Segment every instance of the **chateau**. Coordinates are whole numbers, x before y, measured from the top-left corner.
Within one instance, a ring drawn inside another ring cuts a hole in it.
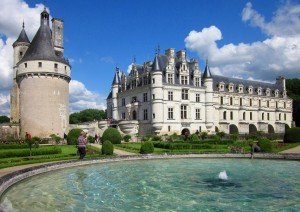
[[[113,80],[110,94],[107,98],[107,115],[125,133],[138,133],[142,135],[155,133],[160,134],[169,134],[176,133],[180,134],[205,131],[211,134],[218,132],[246,134],[258,131],[269,133],[283,133],[287,127],[291,127],[292,121],[292,100],[287,95],[284,77],[278,77],[275,84],[219,76],[211,74],[208,61],[202,73],[198,63],[195,59],[188,60],[185,51],[181,50],[175,54],[175,50],[171,48],[166,50],[164,55],[157,54],[152,62],[146,62],[142,65],[134,64],[128,76],[117,68]]]
[[[11,91],[11,122],[20,128],[20,136],[23,137],[27,131],[33,136],[44,137],[48,137],[52,134],[56,134],[62,137],[64,133],[68,130],[69,122],[69,90],[70,74],[71,68],[69,62],[63,56],[64,51],[63,44],[63,20],[52,18],[52,31],[49,25],[49,14],[45,8],[40,17],[40,26],[32,41],[30,42],[25,31],[24,22],[23,28],[18,38],[13,44],[14,53],[13,74],[13,87]]]

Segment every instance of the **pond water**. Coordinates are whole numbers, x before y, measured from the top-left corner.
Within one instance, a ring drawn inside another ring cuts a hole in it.
[[[232,159],[166,159],[162,160],[148,160],[128,161],[69,168],[43,174],[29,178],[11,187],[1,198],[1,208],[6,211],[146,211],[201,211],[205,210],[214,211],[300,211],[300,163],[296,161],[233,159]]]

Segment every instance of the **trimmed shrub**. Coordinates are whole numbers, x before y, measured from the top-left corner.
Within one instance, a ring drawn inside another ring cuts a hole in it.
[[[77,140],[80,135],[80,134],[82,131],[81,129],[77,128],[70,130],[67,136],[67,144],[70,145],[75,145],[77,144]]]
[[[203,140],[207,138],[208,137],[208,133],[206,132],[202,132],[200,135],[201,139]]]
[[[88,143],[94,143],[95,142],[95,138],[93,136],[89,135],[87,139],[88,141]]]
[[[258,145],[261,149],[263,152],[271,152],[272,150],[272,144],[270,140],[265,138],[263,138],[258,141]]]
[[[105,141],[109,141],[113,144],[121,144],[122,137],[119,131],[115,128],[113,128],[109,127],[109,128],[105,130],[103,134],[101,139],[103,143]]]
[[[1,150],[8,149],[24,149],[28,148],[28,145],[26,144],[1,144],[0,147]]]
[[[54,140],[56,144],[59,144],[62,139],[61,137],[55,134],[51,134],[50,137]]]
[[[225,137],[226,133],[223,131],[219,132],[217,132],[216,135],[217,135],[221,138],[219,139],[223,139]]]
[[[151,141],[147,141],[143,143],[142,144],[140,149],[140,153],[143,154],[150,154],[154,152],[154,146],[152,142]]]
[[[300,142],[300,127],[296,127],[288,129],[287,129],[284,136],[284,142],[289,143],[291,143]]]
[[[190,139],[192,142],[196,142],[200,141],[199,136],[196,134],[192,134],[190,138]]]
[[[230,135],[232,136],[230,136],[233,141],[237,141],[238,139],[238,134],[236,133],[232,134]]]
[[[161,137],[156,135],[152,137],[151,140],[154,141],[160,141],[161,139]]]
[[[221,140],[220,136],[216,135],[215,136],[214,134],[213,139],[216,144],[219,144]]]
[[[0,151],[0,158],[21,157],[25,157],[30,156],[30,150],[28,149],[15,149],[13,150],[6,150]],[[32,149],[31,152],[31,156],[44,155],[56,154],[60,154],[62,152],[61,148],[54,146],[56,147],[45,147],[36,149]]]
[[[131,138],[131,136],[129,135],[125,135],[123,138],[123,139],[125,142],[129,142]]]
[[[107,140],[103,142],[101,151],[103,155],[113,155],[114,147],[112,143],[109,141]]]

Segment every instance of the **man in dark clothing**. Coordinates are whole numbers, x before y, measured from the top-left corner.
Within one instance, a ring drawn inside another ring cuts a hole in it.
[[[80,137],[79,135],[77,142],[78,140],[78,151],[80,156],[79,159],[83,159],[84,158],[86,154],[86,150],[87,138],[86,139],[87,135],[84,131],[82,131]]]

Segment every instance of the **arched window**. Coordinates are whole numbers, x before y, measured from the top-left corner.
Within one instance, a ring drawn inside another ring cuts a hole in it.
[[[226,111],[224,111],[223,114],[223,119],[226,120]]]

